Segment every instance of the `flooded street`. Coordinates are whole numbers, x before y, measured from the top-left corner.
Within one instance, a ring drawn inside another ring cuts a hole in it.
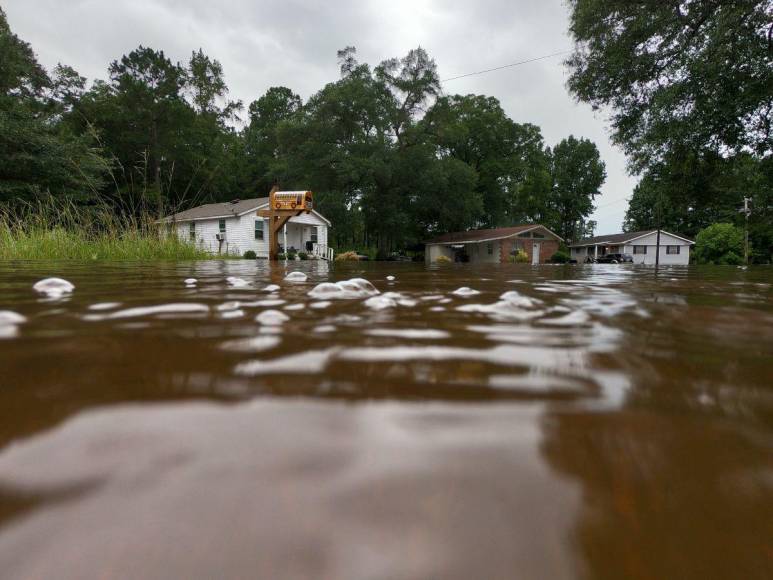
[[[542,266],[514,265],[425,267],[419,264],[295,262],[288,267],[248,261],[215,261],[184,264],[0,263],[0,578],[155,578],[508,579],[513,578],[680,579],[773,578],[773,271],[769,268],[646,268],[618,265]],[[32,286],[49,276],[67,279],[75,289],[55,285]]]

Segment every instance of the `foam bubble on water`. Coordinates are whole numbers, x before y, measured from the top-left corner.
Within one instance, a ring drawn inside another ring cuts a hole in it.
[[[26,317],[13,311],[7,310],[0,310],[0,326],[9,325],[14,325],[21,324],[27,321]]]
[[[309,291],[308,295],[314,298],[318,298],[327,300],[334,299],[352,299],[378,295],[379,291],[367,280],[360,278],[353,278],[353,279],[334,283],[326,282],[319,284]]]
[[[379,328],[375,329],[369,329],[364,332],[369,336],[403,338],[410,339],[442,339],[450,337],[450,333],[446,331],[431,329],[400,329]]]
[[[106,302],[102,303],[96,303],[89,306],[88,309],[94,311],[101,311],[110,310],[118,307],[123,303],[119,302]]]
[[[250,282],[238,277],[229,276],[225,279],[227,283],[234,288],[244,288],[249,286]]]
[[[507,302],[512,305],[524,308],[533,308],[543,303],[543,301],[532,297],[525,296],[516,291],[507,291],[500,296],[500,300]]]
[[[284,307],[283,310],[288,311],[297,311],[305,309],[305,305],[301,303],[297,303],[299,304],[291,304]]]
[[[267,286],[262,289],[263,292],[271,293],[279,291],[281,287],[275,284],[272,284]]]
[[[256,316],[255,321],[263,325],[270,326],[278,326],[291,319],[287,315],[280,311],[276,310],[265,310]]]
[[[421,302],[422,301],[435,301],[442,300],[444,297],[441,295],[428,295],[426,296],[420,297]]]
[[[240,308],[241,304],[239,301],[228,301],[216,306],[216,310],[221,311],[227,311],[236,310]]]
[[[443,312],[447,310],[446,307],[442,306],[434,306],[429,309],[432,312]]]
[[[557,318],[548,318],[540,320],[538,324],[561,326],[571,326],[587,324],[591,318],[585,310],[576,310]]]
[[[462,297],[467,297],[477,295],[481,292],[468,287],[461,287],[451,293],[451,294]]]
[[[241,339],[236,339],[227,341],[221,344],[220,348],[231,351],[240,352],[260,352],[269,350],[279,345],[281,339],[273,335],[263,335]]]
[[[312,329],[313,332],[322,334],[327,333],[331,333],[336,331],[336,327],[333,325],[320,325]]]
[[[528,320],[540,316],[544,312],[537,310],[527,310],[517,305],[503,300],[492,304],[468,304],[457,307],[456,310],[460,312],[473,313],[481,313],[490,315],[497,318],[520,320]]]
[[[391,275],[387,275],[389,276],[386,276],[386,280],[389,281],[393,281],[395,280],[395,276]]]
[[[187,286],[195,286],[197,283],[198,282],[196,278],[188,278],[184,280],[184,284]]]
[[[0,310],[0,339],[13,338],[18,335],[18,327],[27,321],[26,317],[13,311],[7,310]]]
[[[294,271],[285,276],[284,280],[288,282],[307,282],[308,277],[304,272]]]
[[[329,307],[332,303],[332,302],[323,300],[323,301],[314,302],[309,305],[310,308],[315,309],[324,309]]]
[[[266,299],[243,304],[246,306],[259,307],[268,307],[279,306],[286,303],[286,301],[282,299]]]
[[[405,307],[414,307],[419,301],[412,299],[406,297],[400,293],[396,292],[387,292],[383,294],[382,293],[381,297],[390,299],[396,302],[396,304]]]
[[[390,297],[386,296],[373,296],[364,301],[364,305],[368,308],[378,311],[396,307],[397,305],[397,301]]]
[[[173,303],[153,306],[136,307],[117,311],[105,314],[97,314],[87,315],[83,317],[84,320],[93,321],[129,318],[158,315],[204,313],[209,313],[209,306],[197,303]]]
[[[59,298],[66,294],[72,293],[75,288],[73,284],[68,281],[61,278],[52,277],[41,280],[37,282],[33,285],[33,290],[37,292],[45,295],[50,298]]]
[[[240,318],[245,316],[245,312],[240,309],[235,310],[227,310],[220,313],[220,317],[223,319],[231,319]]]

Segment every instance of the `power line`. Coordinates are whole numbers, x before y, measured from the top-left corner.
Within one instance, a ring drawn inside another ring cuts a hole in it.
[[[442,83],[477,75],[496,71],[521,65],[565,54],[572,52],[572,50],[565,50],[561,51],[509,64],[497,67],[465,74],[441,80]]]

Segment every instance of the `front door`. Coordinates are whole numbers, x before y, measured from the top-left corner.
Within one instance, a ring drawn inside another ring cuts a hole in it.
[[[541,247],[541,243],[533,243],[532,264],[533,265],[539,264],[539,259]]]

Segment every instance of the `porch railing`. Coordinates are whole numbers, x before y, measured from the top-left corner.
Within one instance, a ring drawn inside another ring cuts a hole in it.
[[[326,245],[322,244],[314,243],[312,247],[312,253],[317,257],[321,259],[332,261],[334,258],[334,250]]]

